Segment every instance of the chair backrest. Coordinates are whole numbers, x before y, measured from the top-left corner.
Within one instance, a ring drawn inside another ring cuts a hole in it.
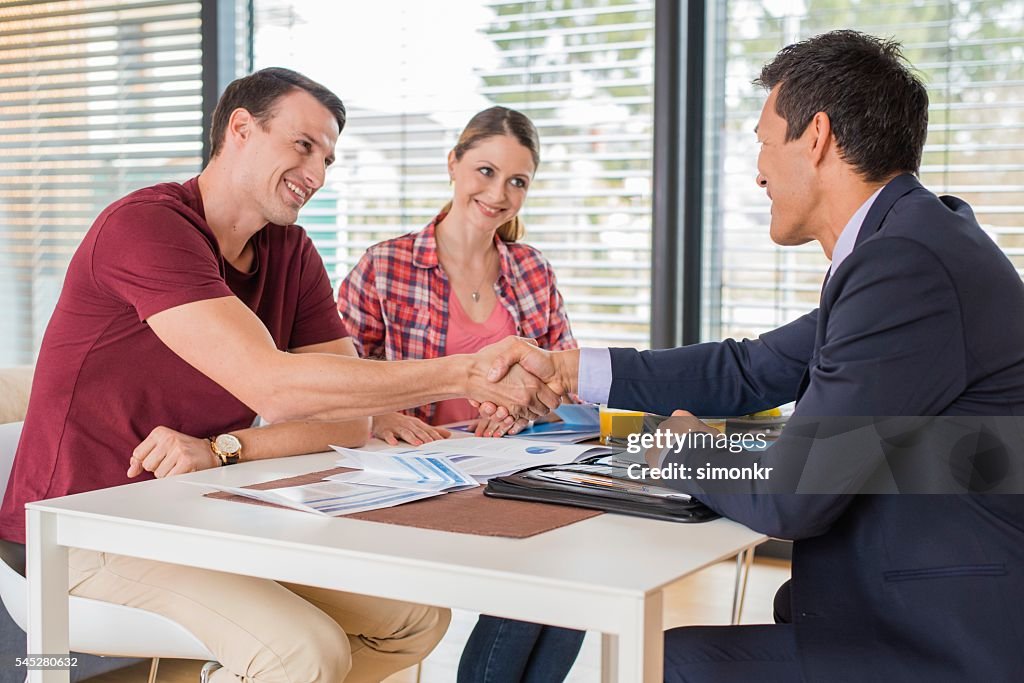
[[[86,598],[71,597],[69,603],[69,639],[73,651],[134,657],[167,657],[193,659],[213,659],[207,648],[193,635],[177,623],[151,612]],[[23,630],[27,630],[27,586],[25,578],[13,565],[19,564],[4,556],[0,562],[0,596],[12,619]],[[0,423],[0,490],[5,492],[23,423]]]
[[[20,573],[24,560],[20,553],[8,553],[6,548],[2,548],[3,554],[0,559],[0,598],[7,607],[14,621],[24,630],[24,616],[15,612],[23,612],[19,607],[23,600],[18,597],[18,593],[24,593],[24,578]],[[6,489],[22,427],[22,422],[0,423],[0,497]]]
[[[0,424],[0,498],[6,490],[15,454],[22,429],[23,422],[12,422],[8,423]]]

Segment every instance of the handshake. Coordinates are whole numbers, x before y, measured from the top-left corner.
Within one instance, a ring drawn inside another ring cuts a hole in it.
[[[480,411],[482,417],[495,421],[503,421],[515,431],[521,429],[528,421],[544,415],[560,405],[562,398],[576,392],[579,356],[578,350],[548,351],[539,348],[527,339],[511,337],[491,345],[466,358],[469,366],[464,393]]]

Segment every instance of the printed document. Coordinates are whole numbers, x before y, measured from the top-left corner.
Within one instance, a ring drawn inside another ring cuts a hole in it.
[[[359,471],[336,474],[326,478],[331,481],[422,491],[444,492],[473,488],[480,484],[442,453],[431,449],[403,448],[398,447],[383,451],[363,451],[331,445],[333,449],[344,457],[337,463],[342,466],[355,468]]]
[[[543,442],[505,437],[500,439],[480,437],[467,437],[436,441],[419,447],[401,446],[371,451],[335,448],[338,452],[356,453],[360,456],[364,469],[368,467],[367,463],[378,458],[384,460],[398,456],[425,458],[443,458],[456,470],[481,483],[492,477],[507,474],[542,464],[566,464],[595,454],[612,453],[613,449],[584,445]],[[340,465],[353,467],[352,461],[346,459],[339,461]]]
[[[309,484],[266,490],[260,490],[196,482],[194,484],[302,511],[329,516],[341,516],[366,511],[385,508],[438,495],[438,492],[354,485],[325,480]]]

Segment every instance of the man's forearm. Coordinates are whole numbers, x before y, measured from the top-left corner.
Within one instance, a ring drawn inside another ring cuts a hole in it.
[[[178,306],[150,316],[147,322],[159,338],[171,351],[273,423],[303,419],[340,420],[382,413],[466,394],[473,377],[484,374],[466,357],[390,362],[363,360],[334,353],[310,352],[288,353],[278,349],[262,321],[236,297],[227,296]],[[478,382],[473,385],[478,393],[502,402],[519,397],[498,388],[489,391]]]
[[[283,354],[269,371],[267,405],[264,416],[274,422],[305,419],[324,420],[339,420],[394,411],[437,401],[466,395],[471,369],[471,356],[456,356],[427,360],[391,361],[371,361],[325,354]]]
[[[489,381],[486,376],[495,359],[520,342],[514,339],[489,346],[472,356],[457,355],[437,359],[381,362],[310,350],[291,354],[277,349],[267,329],[251,310],[234,297],[223,297],[177,306],[146,318],[154,332],[170,350],[272,423],[304,419],[341,420],[388,412],[461,396],[506,407],[518,417],[529,419],[544,414],[557,403],[557,396],[537,378],[520,369],[512,369],[499,381]]]
[[[426,360],[392,361],[383,362],[312,353],[296,354],[278,354],[267,358],[258,380],[267,384],[257,387],[249,380],[249,392],[258,393],[261,407],[256,410],[273,422],[301,419],[336,420],[384,413],[451,398],[465,397],[503,407],[516,418],[531,419],[546,414],[559,403],[559,396],[543,380],[521,367],[513,367],[498,381],[487,377],[496,358],[515,341],[494,344],[473,355],[458,355]]]

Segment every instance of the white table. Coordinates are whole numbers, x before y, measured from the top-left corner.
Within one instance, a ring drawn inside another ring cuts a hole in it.
[[[663,674],[662,589],[679,578],[754,547],[766,537],[726,519],[692,525],[605,514],[526,539],[495,538],[427,530],[341,518],[325,518],[306,513],[202,497],[205,491],[185,479],[240,486],[334,467],[337,455],[328,453],[241,464],[163,480],[155,480],[29,504],[27,542],[29,623],[28,652],[49,655],[68,653],[67,547],[76,547],[415,602],[452,607],[523,620],[602,632],[602,680],[624,683],[661,683]],[[34,683],[69,681],[68,670],[33,670],[28,679]]]

